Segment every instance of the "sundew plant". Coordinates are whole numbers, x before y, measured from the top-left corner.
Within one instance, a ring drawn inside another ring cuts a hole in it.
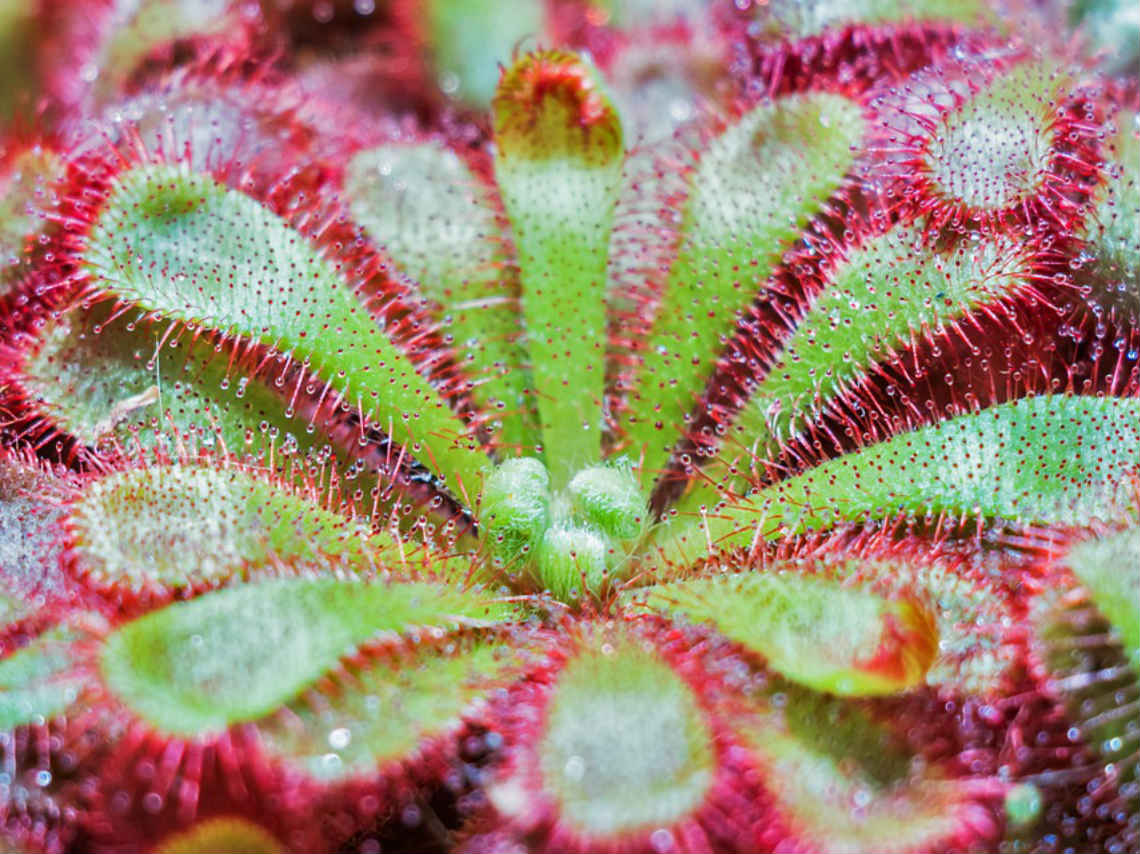
[[[1140,849],[1140,24],[1134,4],[1112,0],[354,0],[0,0],[0,850],[16,852],[1134,852]]]

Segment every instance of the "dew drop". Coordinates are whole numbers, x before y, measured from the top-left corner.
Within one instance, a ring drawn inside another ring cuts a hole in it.
[[[564,774],[569,780],[579,781],[583,779],[585,775],[586,768],[584,760],[580,756],[574,755],[567,760],[564,767]]]
[[[163,798],[158,792],[149,792],[142,797],[141,803],[144,811],[151,814],[157,814],[163,808]]]
[[[654,830],[650,837],[650,843],[655,852],[664,852],[674,850],[675,846],[673,834],[666,828],[659,828]]]
[[[439,84],[442,91],[446,94],[453,95],[458,91],[460,84],[460,79],[455,73],[447,71],[441,74],[439,80]]]

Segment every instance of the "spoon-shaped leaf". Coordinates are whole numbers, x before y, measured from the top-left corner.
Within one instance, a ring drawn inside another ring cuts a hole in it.
[[[351,570],[364,573],[401,564],[399,543],[385,533],[373,534],[367,525],[325,508],[312,496],[238,467],[217,469],[208,465],[175,464],[125,470],[88,482],[68,507],[67,520],[72,536],[73,558],[78,570],[98,585],[173,591],[185,587],[212,586],[274,567],[276,562],[302,562],[338,556],[352,560]]]
[[[765,657],[767,666],[790,680],[819,691],[848,696],[865,696],[900,692],[921,683],[936,654],[939,636],[931,613],[915,600],[904,598],[891,599],[826,578],[780,573],[746,573],[699,578],[652,587],[638,593],[637,601],[645,606],[694,621],[711,623],[720,633]]]
[[[682,215],[680,244],[641,357],[642,361],[629,397],[629,413],[622,418],[636,458],[644,451],[643,471],[655,472],[663,468],[678,437],[675,430],[703,390],[723,344],[803,225],[839,187],[854,160],[853,152],[863,136],[865,125],[859,106],[846,98],[822,92],[786,97],[753,109],[711,142],[688,179],[688,196]]]
[[[554,489],[562,489],[576,470],[600,459],[606,347],[606,270],[610,237],[624,156],[622,124],[593,67],[574,54],[552,51],[525,55],[504,72],[493,104],[496,150],[495,172],[514,233],[521,274],[523,316],[547,464]]]
[[[975,308],[1011,298],[1028,285],[1029,259],[1012,242],[997,240],[937,250],[927,243],[918,227],[901,225],[852,252],[835,268],[828,286],[814,300],[735,419],[728,436],[707,472],[712,479],[739,490],[743,484],[740,476],[754,460],[767,460],[777,453],[781,443],[801,430],[812,416],[823,411],[845,391],[858,386],[876,364],[890,363],[920,340],[941,338]],[[689,510],[711,499],[711,486],[696,489],[682,506]]]
[[[508,448],[531,450],[539,440],[531,411],[534,403],[526,397],[529,372],[519,338],[517,272],[509,262],[511,253],[490,188],[483,185],[456,153],[436,141],[413,144],[389,144],[361,151],[348,164],[344,186],[355,218],[406,274],[417,280],[422,293],[439,306],[439,314],[469,375],[478,382],[471,396],[495,416],[501,441]]]
[[[482,594],[430,583],[389,583],[297,578],[262,582],[213,592],[150,613],[118,629],[107,640],[101,658],[102,673],[111,691],[154,727],[173,734],[195,735],[218,731],[235,722],[254,720],[273,712],[332,669],[343,655],[379,633],[401,633],[417,627],[450,627],[463,622],[490,622],[508,617],[511,611]]]
[[[145,165],[130,169],[118,177],[91,230],[83,256],[84,266],[96,287],[170,320],[211,329],[268,345],[307,367],[399,442],[407,443],[415,456],[440,475],[457,496],[476,495],[479,475],[487,460],[467,435],[463,423],[399,348],[395,346],[330,265],[280,219],[251,198],[200,174],[189,174],[171,165]]]
[[[792,536],[803,531],[826,529],[846,521],[889,518],[897,515],[967,517],[1027,523],[1076,524],[1119,516],[1128,499],[1128,479],[1140,469],[1140,400],[1044,394],[1004,404],[923,427],[822,464],[742,500],[713,511],[700,521],[680,519],[657,534],[666,564],[679,565],[700,557],[710,548],[750,547],[761,540]]]

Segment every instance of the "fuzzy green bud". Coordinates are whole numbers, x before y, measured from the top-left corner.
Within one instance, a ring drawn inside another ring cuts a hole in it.
[[[545,467],[539,460],[532,458],[514,458],[506,461],[486,477],[480,513],[480,522],[494,557],[504,564],[516,563],[539,542],[549,523],[549,478]]]
[[[595,592],[599,590],[605,577],[608,545],[605,539],[592,529],[573,525],[566,526],[554,525],[546,531],[539,549],[537,568],[538,577],[544,587],[562,599],[570,598],[573,592]]]
[[[567,486],[576,512],[607,535],[618,540],[634,539],[641,532],[646,516],[646,505],[635,477],[628,468],[598,465],[586,468],[578,472]]]

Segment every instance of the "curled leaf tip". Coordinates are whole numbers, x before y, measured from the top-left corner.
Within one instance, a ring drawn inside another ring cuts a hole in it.
[[[588,61],[573,52],[549,50],[526,54],[503,71],[493,105],[495,133],[501,147],[521,154],[554,156],[575,153],[586,156],[593,150],[608,158],[622,151],[622,132],[621,121],[596,72]]]

